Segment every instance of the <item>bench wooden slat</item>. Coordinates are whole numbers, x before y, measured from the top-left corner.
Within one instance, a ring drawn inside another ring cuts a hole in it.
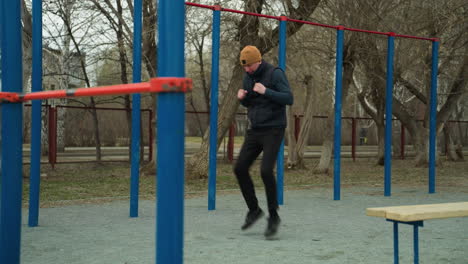
[[[458,202],[456,203],[451,203],[429,204],[418,205],[396,206],[385,207],[367,208],[365,213],[369,216],[382,217],[388,219],[407,222],[413,221],[417,221],[433,219],[445,218],[458,217],[468,217],[468,202]]]

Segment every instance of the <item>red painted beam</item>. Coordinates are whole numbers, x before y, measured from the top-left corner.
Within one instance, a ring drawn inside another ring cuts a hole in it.
[[[20,102],[32,100],[40,100],[58,98],[78,97],[97,96],[122,94],[143,93],[181,92],[188,92],[192,90],[192,80],[189,78],[165,77],[154,78],[147,82],[106,86],[93,87],[87,88],[82,88],[63,90],[45,91],[22,94],[7,92],[0,92],[0,98],[12,102]]]

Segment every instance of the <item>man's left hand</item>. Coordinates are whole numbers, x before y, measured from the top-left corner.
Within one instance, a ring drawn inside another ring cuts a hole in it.
[[[255,84],[253,88],[253,92],[254,91],[260,94],[265,94],[266,90],[266,88],[263,84],[259,83],[255,83]]]

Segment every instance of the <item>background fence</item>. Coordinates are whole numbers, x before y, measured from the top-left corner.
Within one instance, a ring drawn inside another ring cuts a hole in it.
[[[58,106],[43,105],[43,161],[52,164],[64,162],[96,161],[96,137],[91,112],[94,108],[97,112],[100,140],[101,145],[102,161],[128,161],[130,141],[129,126],[127,122],[127,115],[131,109],[106,107],[93,108],[89,107],[56,105]],[[375,156],[377,152],[378,137],[376,125],[370,117],[343,117],[342,130],[342,157],[355,159]],[[191,139],[186,140],[186,154],[190,155],[198,149],[202,141],[202,137],[209,126],[209,112],[186,111],[186,132],[185,135]],[[235,158],[248,125],[246,114],[238,113],[230,129],[221,144],[219,151],[220,157],[231,162]],[[413,154],[411,137],[398,119],[393,119],[393,157],[403,159]],[[325,136],[323,132],[327,122],[328,116],[316,115],[313,118],[313,125],[308,139],[305,157],[320,157],[320,148]],[[150,160],[154,152],[152,127],[153,111],[149,109],[142,109],[142,148],[144,160]],[[452,120],[448,122],[450,134],[464,147],[468,146],[468,121]],[[24,113],[25,117],[24,128],[25,160],[27,164],[29,155],[28,148],[30,137],[30,105],[26,105]],[[294,115],[294,127],[289,129],[297,138],[301,127],[302,115]],[[447,143],[443,132],[438,139],[438,148],[440,155],[445,155],[447,150]],[[58,117],[62,117],[62,122]],[[286,150],[288,144],[286,140]]]

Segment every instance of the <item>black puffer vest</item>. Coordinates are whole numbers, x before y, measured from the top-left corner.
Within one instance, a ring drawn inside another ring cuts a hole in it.
[[[277,103],[268,98],[253,91],[253,86],[258,82],[262,83],[267,88],[277,91],[272,80],[273,71],[281,69],[274,66],[264,61],[263,61],[255,73],[250,75],[246,73],[243,84],[244,88],[248,91],[247,96],[249,97],[248,116],[250,122],[251,128],[264,128],[275,127],[282,128],[286,127],[286,113],[285,106]]]

